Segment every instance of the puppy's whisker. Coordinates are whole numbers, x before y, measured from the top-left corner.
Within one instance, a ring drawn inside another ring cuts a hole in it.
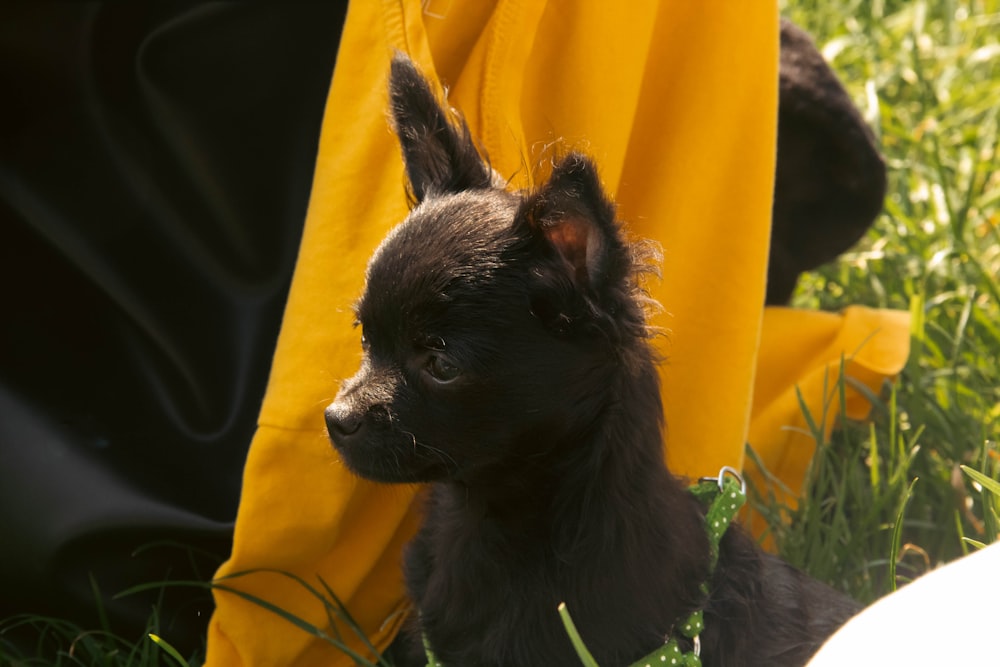
[[[449,454],[444,450],[419,442],[413,433],[406,431],[402,431],[403,435],[407,435],[411,438],[413,450],[423,449],[428,451],[435,455],[444,463],[450,465],[453,470],[459,470],[458,462]]]

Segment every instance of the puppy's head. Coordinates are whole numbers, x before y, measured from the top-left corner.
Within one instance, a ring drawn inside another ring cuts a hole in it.
[[[540,463],[552,452],[586,432],[609,403],[608,384],[636,349],[645,349],[646,327],[634,280],[635,252],[622,240],[611,205],[602,190],[594,165],[583,155],[571,154],[556,164],[549,180],[533,191],[507,192],[475,148],[466,125],[439,103],[430,86],[407,58],[398,55],[391,64],[390,89],[393,119],[401,145],[414,206],[407,218],[388,235],[369,261],[365,291],[356,308],[364,355],[359,371],[345,382],[325,414],[329,433],[344,462],[358,475],[383,482],[419,482],[455,479],[472,483],[483,476]]]

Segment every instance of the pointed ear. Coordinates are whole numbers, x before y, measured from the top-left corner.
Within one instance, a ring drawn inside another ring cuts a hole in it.
[[[518,217],[521,222],[529,227],[533,236],[542,240],[559,262],[566,275],[578,290],[597,293],[610,283],[624,279],[627,274],[630,260],[616,223],[614,206],[605,195],[595,166],[590,159],[580,153],[571,153],[555,165],[550,180],[526,198]]]
[[[397,52],[391,63],[389,86],[392,117],[401,144],[405,166],[414,199],[419,202],[430,196],[458,192],[469,189],[491,187],[492,171],[480,156],[471,138],[467,124],[439,103],[429,83],[406,55]]]

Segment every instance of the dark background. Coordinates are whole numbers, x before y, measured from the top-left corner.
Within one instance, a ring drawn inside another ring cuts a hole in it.
[[[0,618],[22,612],[57,615],[96,628],[98,606],[92,595],[91,573],[118,632],[141,632],[154,596],[109,597],[133,585],[169,579],[206,578],[229,552],[245,453],[253,433],[307,206],[322,114],[347,3],[188,3],[159,1],[107,3],[27,2],[0,4],[0,545]],[[176,643],[197,641],[212,606],[206,590],[167,589],[164,623]]]

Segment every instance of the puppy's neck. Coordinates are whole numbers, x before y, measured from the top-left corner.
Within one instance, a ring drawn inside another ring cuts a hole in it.
[[[542,452],[539,456],[515,460],[505,467],[477,477],[473,482],[455,480],[438,484],[449,495],[453,509],[460,508],[481,520],[485,519],[520,539],[537,534],[554,535],[563,534],[569,539],[602,517],[605,525],[615,525],[621,521],[636,529],[648,520],[653,523],[662,521],[661,510],[683,515],[691,505],[683,484],[665,468],[662,451],[662,410],[657,377],[652,361],[620,366],[606,392],[608,398],[586,428],[573,429],[547,442],[526,443],[522,450]],[[696,521],[689,523],[697,534],[704,531]],[[636,513],[636,499],[648,513]]]

